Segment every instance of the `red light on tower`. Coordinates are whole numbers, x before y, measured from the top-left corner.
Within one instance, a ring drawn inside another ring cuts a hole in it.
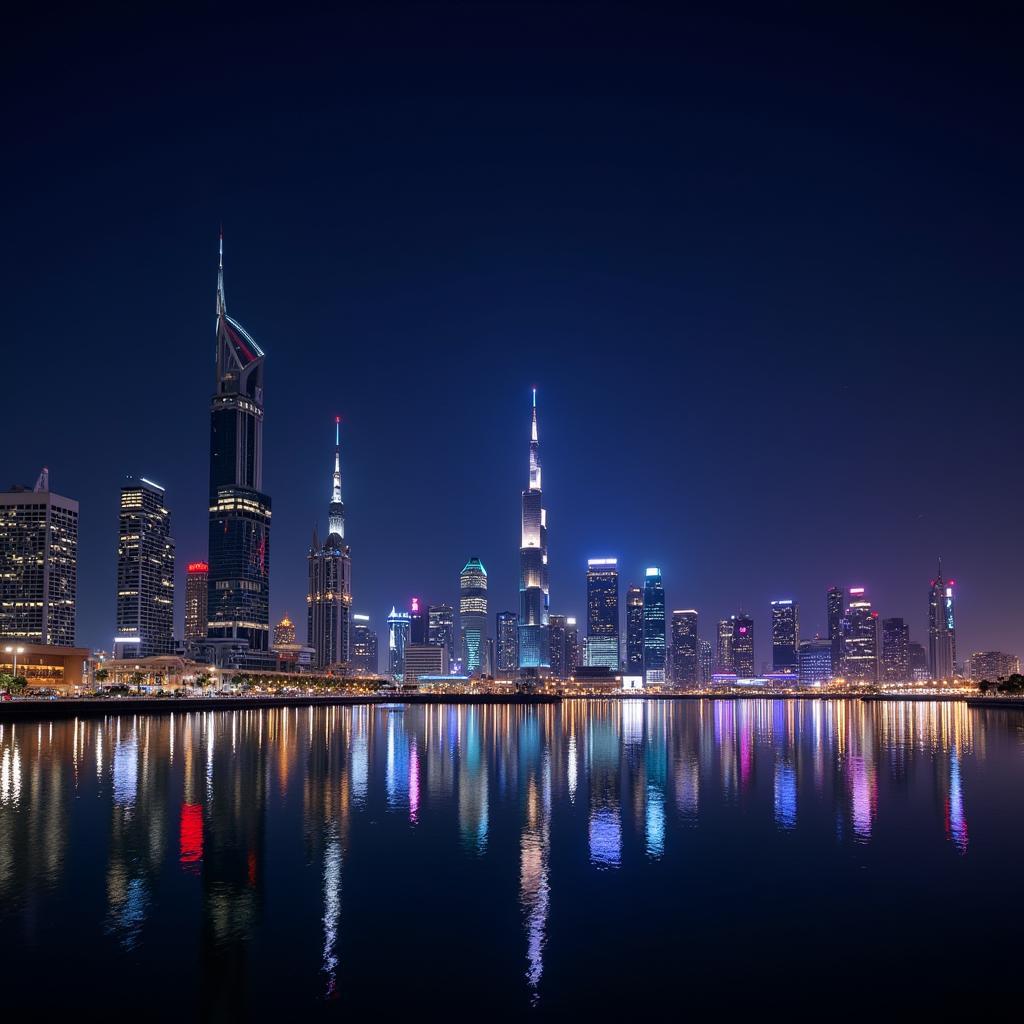
[[[208,563],[201,561],[187,563],[187,572],[190,574],[206,573],[209,571],[209,567]]]

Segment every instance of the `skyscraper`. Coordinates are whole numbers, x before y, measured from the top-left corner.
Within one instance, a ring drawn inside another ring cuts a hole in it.
[[[830,639],[817,638],[800,642],[798,667],[799,681],[802,686],[824,686],[832,678],[832,643]]]
[[[208,620],[208,583],[209,565],[204,561],[194,561],[187,564],[185,591],[184,640],[188,646],[203,642],[207,638]]]
[[[388,634],[388,670],[391,677],[399,681],[403,679],[405,664],[405,649],[409,640],[410,622],[410,615],[405,612],[397,612],[394,605],[387,618]]]
[[[908,655],[909,637],[909,628],[901,617],[882,619],[882,680],[888,683],[902,683],[910,680],[910,675]]]
[[[616,672],[620,669],[619,580],[616,558],[597,558],[588,560],[587,579],[588,631],[586,648],[587,654],[587,665],[591,667],[606,667]]]
[[[908,645],[908,667],[911,681],[918,682],[924,682],[928,680],[929,675],[927,659],[927,652],[922,644],[911,641]]]
[[[577,620],[573,617],[566,617],[565,645],[566,651],[566,663],[565,667],[566,677],[574,676],[580,664],[580,647]]]
[[[164,503],[164,488],[145,478],[129,480],[121,489],[119,510],[116,585],[116,629],[113,648],[115,658],[142,658],[173,653],[174,581],[175,548],[171,534],[169,513]]]
[[[410,607],[410,644],[425,645],[429,642],[429,614],[426,605],[417,597],[412,597]]]
[[[458,657],[458,651],[455,644],[455,627],[454,612],[452,606],[446,603],[431,605],[428,611],[428,642],[438,646],[444,646],[448,652],[450,662]]]
[[[873,612],[864,587],[853,587],[848,590],[849,599],[844,620],[843,652],[842,656],[844,677],[849,681],[876,684],[878,677],[878,647],[877,612]]]
[[[827,610],[827,635],[831,645],[831,669],[833,676],[841,677],[843,673],[842,657],[843,653],[843,643],[844,595],[841,588],[833,586],[828,589],[826,594]]]
[[[700,684],[705,685],[710,684],[712,680],[713,668],[713,647],[711,641],[704,639],[700,639],[698,645],[700,673]]]
[[[638,585],[630,583],[627,589],[626,614],[626,670],[631,675],[642,675],[644,663],[644,592]]]
[[[798,667],[799,627],[799,618],[798,605],[790,598],[771,601],[772,623],[773,666],[774,672],[787,671],[797,672]]]
[[[732,644],[733,668],[739,678],[751,678],[755,676],[754,629],[753,619],[745,613],[741,612],[731,617],[733,631]]]
[[[328,521],[328,535],[321,546],[318,541],[318,535],[315,526],[308,556],[309,585],[307,598],[308,610],[308,646],[314,650],[313,666],[320,669],[335,665],[347,666],[351,658],[350,642],[351,588],[351,552],[345,541],[345,509],[342,497],[340,459],[340,418],[336,418],[334,463]]]
[[[549,600],[549,579],[546,511],[542,505],[542,494],[536,397],[536,389],[533,389],[531,436],[529,451],[529,487],[522,492],[520,567],[519,664],[521,668],[533,669],[548,667],[550,648],[548,634]]]
[[[460,626],[462,645],[462,659],[463,671],[467,676],[479,675],[486,671],[485,642],[487,635],[487,572],[479,558],[471,557],[460,573]]]
[[[379,674],[378,653],[378,641],[377,634],[370,628],[370,616],[362,614],[354,613],[352,617],[351,642],[352,648],[352,666],[355,674],[373,676]]]
[[[262,490],[262,435],[264,411],[264,353],[246,330],[227,314],[223,280],[223,241],[221,237],[216,307],[216,390],[211,403],[211,429],[209,507],[208,637],[212,640],[247,644],[256,664],[269,650],[269,587],[271,500]]]
[[[497,649],[495,675],[501,678],[512,678],[517,674],[519,665],[518,652],[518,613],[505,611],[497,613],[496,624]]]
[[[733,619],[723,619],[718,622],[716,641],[716,647],[714,671],[721,674],[734,673],[735,667],[733,648]]]
[[[17,486],[0,494],[0,639],[73,647],[75,641],[77,595],[78,503],[50,491],[48,470],[43,468],[33,489]]]
[[[660,568],[648,567],[645,572],[643,599],[643,673],[646,684],[663,684],[665,680],[666,646],[666,618],[664,589]]]
[[[551,613],[549,617],[549,631],[550,653],[549,663],[552,677],[561,679],[566,678],[566,616]]]
[[[296,628],[294,623],[286,613],[283,618],[277,623],[274,629],[273,642],[273,646],[277,647],[281,645],[293,645],[297,643],[297,637]]]
[[[700,679],[698,623],[698,612],[692,609],[674,610],[672,616],[672,636],[671,647],[672,681],[676,686],[689,687],[696,686]]]
[[[944,581],[942,574],[942,566],[940,558],[937,577],[931,582],[929,593],[928,619],[929,627],[929,667],[934,680],[953,680],[956,669],[956,642],[954,596],[954,580]]]

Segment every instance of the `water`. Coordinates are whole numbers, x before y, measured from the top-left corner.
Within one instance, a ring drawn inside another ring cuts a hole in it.
[[[148,1017],[267,1018],[284,1012],[340,1018],[353,1011],[497,1017],[626,1012],[666,1006],[674,1013],[747,1010],[807,1014],[985,1006],[1014,993],[1024,895],[1024,714],[951,704],[788,701],[628,701],[538,706],[434,706],[278,709],[0,725],[0,992],[5,1010],[136,1007]]]

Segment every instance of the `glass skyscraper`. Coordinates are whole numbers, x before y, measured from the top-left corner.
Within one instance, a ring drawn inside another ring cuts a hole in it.
[[[437,646],[443,646],[447,649],[450,662],[456,660],[458,655],[454,640],[455,635],[454,612],[452,606],[446,603],[431,605],[428,610],[428,642]]]
[[[855,587],[848,590],[849,600],[843,622],[843,675],[848,681],[875,684],[878,677],[878,647],[877,612],[873,612],[864,587]]]
[[[356,613],[352,615],[351,641],[352,645],[352,667],[357,674],[373,676],[379,674],[378,655],[378,643],[377,634],[370,628],[370,616]]]
[[[901,683],[909,681],[910,677],[908,658],[909,629],[902,617],[882,619],[882,657],[881,676],[884,682]]]
[[[536,398],[536,389],[533,389],[531,436],[529,451],[529,486],[522,493],[520,568],[519,649],[519,664],[521,668],[533,669],[549,667],[550,647],[548,633],[549,605],[549,580],[546,512],[542,504],[541,467],[539,457],[539,441]]]
[[[245,644],[256,657],[269,652],[269,589],[271,500],[262,490],[262,435],[264,411],[264,353],[241,324],[227,314],[223,280],[223,242],[221,238],[216,308],[216,390],[211,403],[211,442],[210,446],[208,590],[209,639]]]
[[[518,613],[505,611],[497,613],[496,620],[496,630],[497,646],[495,675],[504,678],[512,678],[517,674],[519,665],[518,650]]]
[[[626,670],[631,675],[642,675],[644,664],[644,592],[638,585],[630,584],[627,589],[626,616]]]
[[[672,617],[671,663],[673,683],[678,686],[695,686],[700,680],[701,675],[700,664],[700,644],[698,634],[698,612],[692,609],[674,610]]]
[[[774,672],[787,671],[797,672],[798,667],[799,629],[799,620],[798,605],[790,598],[771,601],[772,627],[773,668]]]
[[[394,604],[387,618],[388,636],[388,672],[391,677],[399,681],[403,680],[405,667],[405,648],[409,641],[410,623],[410,615],[405,612],[398,612]]]
[[[646,684],[661,684],[665,682],[666,646],[666,622],[665,599],[662,576],[659,567],[648,567],[645,572],[643,599],[643,672]]]
[[[487,637],[487,573],[479,558],[471,557],[460,573],[460,626],[462,642],[462,670],[467,675],[481,675],[488,667],[486,663],[485,644]]]
[[[843,667],[842,663],[844,639],[844,595],[841,588],[833,586],[829,588],[826,595],[827,609],[827,633],[831,646],[831,669],[833,676],[841,677],[843,673]]]
[[[732,647],[733,669],[739,678],[753,678],[755,674],[754,629],[753,619],[746,614],[742,612],[731,617],[732,629]]]
[[[586,646],[588,667],[605,667],[617,672],[620,667],[619,579],[616,558],[597,558],[588,560],[587,580],[588,630]]]
[[[932,580],[929,592],[928,620],[929,626],[929,666],[933,680],[953,680],[956,670],[956,641],[954,595],[954,580],[943,580],[941,558],[936,579]]]

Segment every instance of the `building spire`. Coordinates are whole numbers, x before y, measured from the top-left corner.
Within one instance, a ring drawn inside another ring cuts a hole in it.
[[[344,538],[344,506],[342,498],[340,458],[340,416],[335,416],[335,450],[331,500],[329,508],[329,533],[337,534],[339,538]]]
[[[539,491],[541,487],[541,470],[539,458],[539,441],[537,417],[536,388],[533,387],[530,453],[529,466],[529,489]]]
[[[218,268],[217,291],[216,309],[218,320],[226,313],[226,304],[224,291],[223,272],[223,226],[221,225],[219,236],[219,255]]]

